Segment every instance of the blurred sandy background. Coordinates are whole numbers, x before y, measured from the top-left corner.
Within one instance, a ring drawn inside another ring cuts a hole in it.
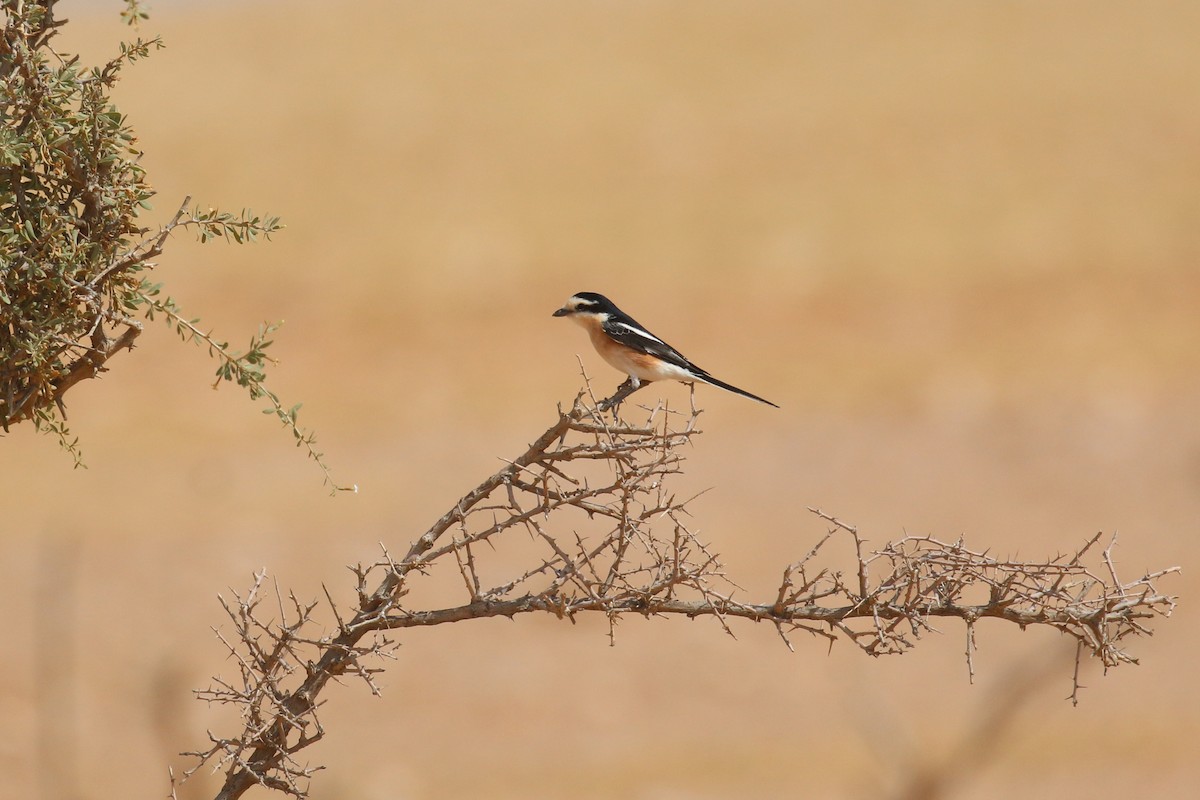
[[[1023,671],[1052,668],[945,797],[1183,796],[1200,782],[1195,564],[1200,556],[1200,5],[1181,3],[801,3],[797,2],[211,3],[158,1],[144,33],[164,35],[169,48],[129,71],[116,97],[139,133],[159,201],[147,224],[165,221],[182,199],[279,213],[289,227],[271,243],[240,248],[173,240],[158,272],[173,296],[223,336],[242,343],[260,321],[283,319],[272,386],[303,409],[340,481],[359,483],[361,494],[331,499],[288,435],[233,388],[211,391],[213,363],[157,326],[104,379],[73,390],[68,411],[90,467],[83,471],[27,425],[4,438],[0,589],[7,631],[0,657],[0,796],[162,797],[172,753],[204,745],[206,726],[230,726],[188,695],[215,673],[234,674],[208,627],[222,622],[215,593],[244,588],[260,566],[305,598],[352,586],[344,565],[375,557],[380,540],[401,551],[457,498],[542,430],[578,387],[577,352],[602,386],[618,382],[575,327],[549,315],[574,290],[603,291],[715,374],[780,403],[779,412],[717,390],[699,389],[704,425],[680,493],[715,487],[693,505],[698,526],[750,594],[770,594],[782,565],[800,556],[826,527],[801,509],[814,504],[858,525],[874,543],[923,532],[1030,559],[1070,551],[1096,530],[1119,531],[1118,566],[1126,576],[1180,563],[1187,571],[1163,587],[1184,596],[1177,614],[1132,648],[1143,662],[1105,675],[1089,664],[1080,708],[1069,706],[1071,646],[1049,632],[980,625],[976,685],[967,684],[962,626],[949,622],[906,657],[872,661],[852,647],[800,640],[791,655],[767,627],[737,626],[738,642],[704,622],[626,620],[610,649],[602,622],[490,621],[408,633],[376,700],[355,683],[329,691],[313,798],[854,798],[890,796],[948,757]],[[59,44],[94,63],[114,54],[122,32],[115,2],[62,3],[72,22]],[[212,796],[212,784],[198,779],[181,797]],[[682,401],[682,386],[651,389]]]

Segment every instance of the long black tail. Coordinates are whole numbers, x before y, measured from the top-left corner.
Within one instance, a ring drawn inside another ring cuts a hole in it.
[[[718,379],[703,370],[691,365],[700,380],[743,396],[779,409],[779,406],[763,398]]]

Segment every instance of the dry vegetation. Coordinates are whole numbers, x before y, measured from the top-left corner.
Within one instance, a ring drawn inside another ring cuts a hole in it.
[[[466,487],[543,426],[545,409],[574,392],[582,342],[547,316],[574,290],[602,290],[720,376],[762,390],[783,412],[698,389],[707,417],[680,494],[716,487],[693,503],[696,529],[754,597],[776,589],[779,561],[811,548],[827,529],[806,504],[854,521],[872,549],[908,533],[988,549],[996,559],[1046,559],[1119,529],[1114,558],[1121,575],[1196,560],[1200,468],[1198,315],[1200,75],[1193,4],[929,5],[906,15],[885,8],[762,3],[734,14],[721,4],[512,3],[468,13],[456,4],[366,4],[352,25],[329,25],[325,3],[259,7],[158,3],[151,24],[169,47],[127,79],[118,98],[138,131],[165,216],[185,195],[270,209],[290,226],[272,244],[238,253],[176,243],[161,272],[183,302],[229,333],[281,317],[279,392],[302,400],[339,480],[360,484],[361,496],[329,500],[309,465],[233,392],[207,392],[209,365],[164,336],[150,336],[104,380],[76,388],[71,427],[87,437],[88,471],[78,472],[45,441],[17,429],[0,448],[5,504],[0,576],[11,645],[0,653],[1,796],[31,796],[51,778],[80,796],[160,796],[165,762],[230,722],[186,698],[223,657],[206,626],[223,624],[215,593],[244,588],[262,566],[305,599],[338,585],[337,566],[404,550]],[[975,686],[969,685],[957,629],[900,659],[865,659],[852,647],[786,649],[763,634],[728,642],[700,624],[624,622],[611,649],[606,622],[494,621],[405,632],[378,699],[353,686],[335,689],[313,797],[656,797],[901,796],[1010,797],[1016,792],[1104,797],[1178,795],[1200,781],[1192,751],[1200,720],[1192,674],[1200,633],[1186,612],[1137,648],[1142,666],[1081,675],[1089,689],[1072,709],[1069,642],[979,623]],[[67,8],[86,58],[105,57],[120,28]],[[463,590],[461,573],[431,576],[431,603]],[[38,714],[60,686],[67,716]],[[1190,598],[1198,587],[1187,571],[1168,590]],[[853,558],[849,542],[832,541],[831,558]],[[664,386],[660,396],[682,405],[686,389]]]
[[[324,689],[339,678],[357,677],[379,696],[384,659],[396,659],[397,632],[501,617],[514,619],[535,613],[573,622],[596,615],[605,618],[614,646],[618,621],[634,615],[661,622],[674,618],[715,620],[728,635],[745,620],[771,625],[791,652],[796,635],[835,643],[844,638],[872,657],[905,654],[946,618],[965,623],[967,670],[973,682],[977,623],[990,619],[1064,634],[1077,642],[1071,702],[1078,704],[1081,668],[1089,655],[1108,668],[1137,663],[1127,640],[1151,635],[1155,619],[1172,615],[1176,599],[1156,587],[1179,568],[1162,569],[1127,582],[1118,578],[1112,552],[1117,540],[1096,556],[1098,533],[1072,554],[1039,561],[1005,560],[927,536],[908,536],[869,552],[857,528],[813,508],[831,527],[801,558],[783,566],[778,588],[754,599],[728,574],[717,553],[689,528],[691,514],[674,487],[701,416],[694,403],[681,413],[662,402],[630,410],[631,382],[600,402],[589,385],[527,449],[454,503],[400,558],[385,550],[378,562],[355,566],[356,603],[339,604],[326,588],[327,611],[335,622],[325,634],[316,614],[320,601],[306,602],[275,585],[273,603],[265,571],[257,573],[249,591],[221,601],[233,629],[217,634],[237,668],[236,679],[217,678],[197,695],[209,704],[237,709],[241,730],[208,733],[211,746],[184,754],[197,759],[183,774],[184,781],[205,767],[225,775],[217,800],[233,800],[259,785],[300,799],[309,797],[310,781],[320,768],[308,748],[324,739]],[[422,589],[428,579],[451,568],[456,566],[463,588],[451,604],[427,606]],[[832,565],[826,545],[837,535],[853,542],[853,563]],[[921,774],[916,796],[931,797],[928,781],[944,782],[947,769]],[[993,711],[987,733],[1010,720],[1012,706]],[[980,759],[981,742],[953,762]],[[519,552],[515,567],[496,554]]]

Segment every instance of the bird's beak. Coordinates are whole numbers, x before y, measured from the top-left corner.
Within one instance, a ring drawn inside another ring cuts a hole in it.
[[[572,310],[568,307],[565,306],[553,312],[552,316],[557,317],[564,316],[572,313]]]

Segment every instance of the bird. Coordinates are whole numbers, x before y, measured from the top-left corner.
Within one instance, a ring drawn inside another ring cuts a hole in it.
[[[621,310],[609,298],[594,292],[580,292],[571,296],[562,307],[553,312],[553,317],[568,317],[586,329],[592,344],[601,357],[616,369],[628,375],[633,389],[637,389],[642,383],[670,379],[686,382],[704,382],[774,407],[780,407],[763,398],[718,379],[692,362],[675,349]]]

